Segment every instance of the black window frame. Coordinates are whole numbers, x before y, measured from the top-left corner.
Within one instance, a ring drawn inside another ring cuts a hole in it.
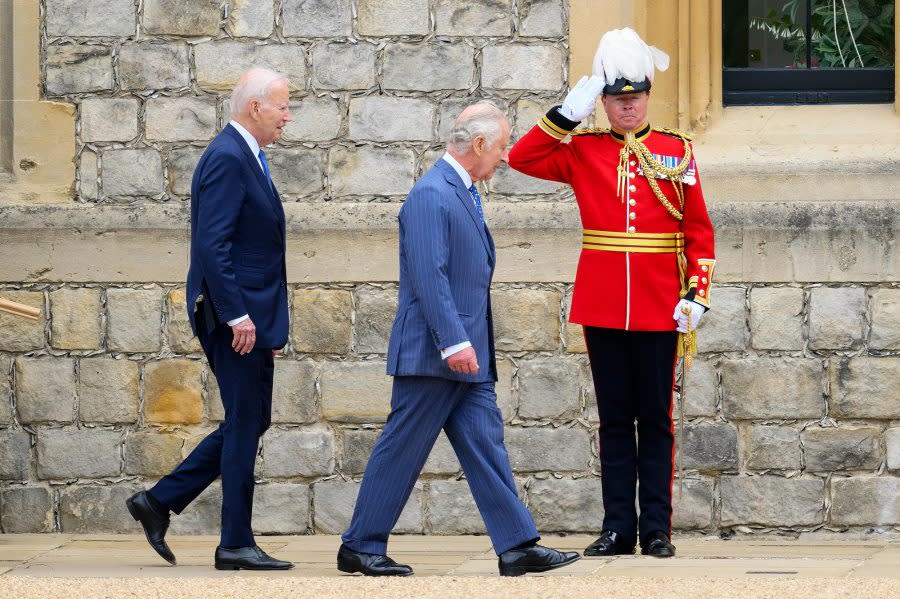
[[[746,105],[820,104],[831,103],[892,103],[895,99],[895,84],[894,67],[876,68],[835,68],[811,67],[811,23],[810,16],[812,0],[806,0],[806,68],[779,68],[723,67],[722,76],[723,106]],[[727,35],[725,3],[735,0],[723,0],[723,36]],[[895,28],[896,24],[896,5],[895,1]]]

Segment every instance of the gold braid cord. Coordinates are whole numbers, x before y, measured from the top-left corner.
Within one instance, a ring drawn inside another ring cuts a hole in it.
[[[627,184],[627,168],[629,155],[634,154],[637,158],[645,176],[656,197],[666,209],[676,220],[681,221],[683,217],[684,203],[684,192],[681,177],[689,166],[692,154],[688,139],[681,136],[684,146],[684,156],[680,164],[672,168],[667,167],[653,157],[649,149],[629,132],[625,138],[624,144],[620,154],[620,161],[617,169],[618,175],[617,194],[624,200],[624,191]],[[665,175],[673,184],[678,202],[678,208],[672,205],[659,186],[656,179],[658,175]]]

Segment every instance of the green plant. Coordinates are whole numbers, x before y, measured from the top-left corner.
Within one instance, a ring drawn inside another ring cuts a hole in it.
[[[811,45],[812,67],[888,67],[894,64],[894,3],[881,0],[813,0],[811,8]],[[783,41],[785,50],[793,54],[796,67],[806,67],[806,43],[804,27],[806,0],[786,0],[780,13],[773,9],[763,18],[757,17],[751,19],[751,26]]]

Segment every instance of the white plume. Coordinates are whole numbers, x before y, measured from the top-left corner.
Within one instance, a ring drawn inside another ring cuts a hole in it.
[[[653,46],[648,46],[633,29],[627,28],[612,30],[604,34],[600,41],[593,63],[593,74],[604,78],[607,85],[612,85],[618,78],[624,78],[633,82],[641,82],[646,78],[652,82],[654,77],[654,67],[662,71],[668,70],[669,62],[669,56],[664,52]]]

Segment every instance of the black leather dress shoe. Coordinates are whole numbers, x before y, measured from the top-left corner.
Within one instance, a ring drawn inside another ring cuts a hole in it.
[[[676,551],[675,547],[670,541],[669,536],[659,530],[649,535],[642,547],[641,553],[645,555],[662,558],[674,556]]]
[[[342,544],[337,555],[337,570],[348,573],[361,573],[367,576],[408,576],[414,573],[409,565],[398,564],[386,555],[371,554],[354,551]]]
[[[530,572],[542,572],[565,566],[578,560],[581,556],[576,552],[562,552],[539,545],[534,545],[529,547],[512,549],[501,553],[498,560],[500,576],[520,576]]]
[[[598,538],[584,550],[584,556],[604,556],[627,555],[633,554],[636,551],[634,545],[626,544],[623,540],[620,534],[609,530],[604,530]]]
[[[126,505],[129,512],[136,521],[140,522],[150,545],[160,556],[172,565],[176,565],[176,558],[166,543],[164,538],[168,528],[170,520],[168,510],[163,515],[152,505],[151,500],[146,491],[142,491],[126,499]]]
[[[288,570],[294,567],[293,562],[278,560],[270,556],[257,546],[230,549],[217,547],[215,554],[215,569],[220,570]]]

